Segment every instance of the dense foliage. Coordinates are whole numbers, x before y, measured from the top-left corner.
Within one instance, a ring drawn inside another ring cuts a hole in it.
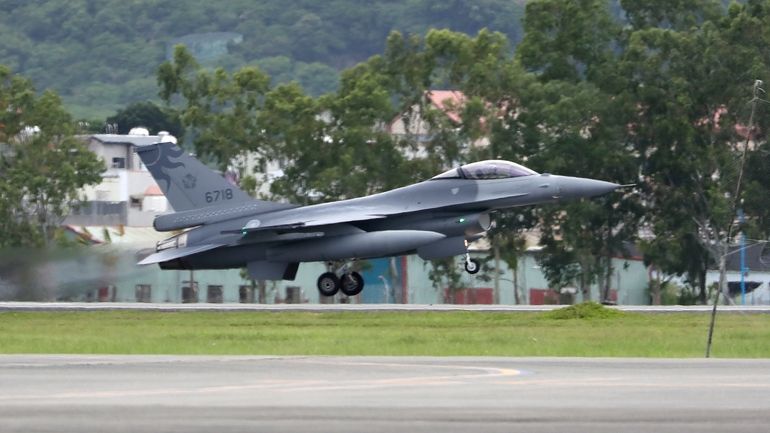
[[[338,69],[350,66],[382,50],[386,35],[393,29],[422,35],[429,27],[445,27],[468,33],[487,27],[504,32],[512,39],[519,39],[519,18],[523,9],[517,1],[487,0],[472,2],[432,0],[394,0],[370,3],[347,0],[320,2],[309,0],[235,0],[223,2],[189,0],[182,3],[170,0],[143,0],[130,2],[115,0],[0,0],[0,62],[29,77],[42,89],[49,88],[58,91],[76,116],[101,119],[129,103],[156,97],[154,70],[170,55],[172,43],[183,42],[211,58],[208,62],[231,70],[249,64],[257,64],[279,83],[297,79],[310,94],[316,95],[335,89]],[[218,32],[233,32],[243,37],[230,41]]]
[[[186,50],[178,50],[173,61],[160,67],[161,94],[170,102],[183,101],[182,120],[195,131],[197,150],[223,163],[239,152],[256,151],[282,161],[284,176],[272,185],[274,194],[298,202],[354,197],[420,180],[458,163],[487,158],[502,158],[523,162],[538,171],[603,179],[621,184],[636,183],[636,188],[589,201],[528,209],[497,217],[501,229],[492,238],[498,259],[513,264],[523,244],[518,237],[522,229],[538,229],[544,249],[540,262],[552,287],[576,286],[587,300],[590,286],[598,283],[606,300],[612,284],[611,258],[628,254],[627,245],[641,241],[647,263],[671,275],[683,275],[705,301],[705,270],[725,254],[739,229],[734,223],[738,204],[751,211],[744,228],[763,238],[768,234],[767,184],[760,169],[769,163],[763,133],[770,125],[765,107],[751,104],[755,80],[769,81],[770,61],[765,48],[770,42],[770,0],[757,0],[724,8],[721,1],[689,0],[673,4],[662,0],[608,2],[600,0],[540,0],[527,4],[524,36],[513,57],[507,36],[484,29],[474,36],[447,30],[430,30],[423,38],[391,32],[383,52],[342,72],[338,91],[315,99],[293,85],[268,86],[263,70],[245,68],[231,75],[223,69],[209,72],[194,64]],[[427,101],[424,92],[440,88],[462,89],[467,99],[457,109],[461,120],[454,121]],[[387,131],[394,119],[412,120],[417,112],[431,132],[393,135]],[[457,279],[449,265],[438,277],[437,285],[450,285]],[[229,145],[215,132],[235,126]],[[619,7],[626,21],[617,20]]]
[[[177,113],[172,109],[161,107],[150,101],[139,102],[133,103],[120,110],[114,115],[107,118],[106,123],[113,126],[118,134],[128,134],[132,128],[140,126],[148,129],[149,133],[156,134],[161,131],[165,131],[178,138],[183,137],[184,129],[179,118]]]
[[[46,245],[55,239],[64,218],[78,201],[78,190],[85,185],[97,183],[104,168],[104,163],[73,136],[75,132],[75,125],[70,116],[64,109],[58,96],[50,91],[37,96],[31,82],[23,77],[14,74],[6,67],[0,65],[0,247],[29,246],[39,246]]]
[[[108,21],[127,35],[144,35],[146,49],[159,50],[154,69],[161,99],[176,110],[198,154],[226,169],[249,152],[280,163],[283,175],[272,184],[273,197],[307,203],[360,196],[422,180],[452,166],[473,160],[499,158],[521,162],[537,171],[596,178],[637,187],[589,201],[533,208],[496,216],[498,227],[492,237],[495,261],[503,260],[514,268],[523,247],[522,230],[538,230],[544,248],[540,263],[552,288],[577,287],[587,300],[590,286],[599,284],[605,301],[612,286],[612,258],[627,255],[630,242],[641,245],[646,263],[668,275],[682,275],[705,302],[706,269],[722,259],[740,229],[764,240],[770,231],[770,191],[765,176],[770,163],[766,133],[770,125],[766,104],[756,98],[770,78],[770,0],[754,0],[726,7],[721,0],[540,0],[527,3],[524,30],[514,56],[511,46],[520,36],[510,27],[500,26],[509,34],[493,31],[503,15],[490,15],[489,11],[517,12],[515,3],[488,1],[481,9],[458,2],[395,2],[360,11],[341,1],[319,6],[302,1],[290,8],[232,2],[218,8],[244,7],[225,28],[195,17],[196,8],[164,11],[180,25],[161,29],[135,5],[132,28]],[[284,82],[275,65],[319,62],[326,68],[346,66],[334,92]],[[175,36],[226,29],[244,36],[240,41],[233,33],[216,36],[230,41],[224,56],[215,61],[205,57],[225,45],[190,43],[190,48],[163,49],[170,28]],[[466,97],[450,116],[430,103],[425,92],[438,89],[459,89]],[[452,264],[436,264],[436,286],[452,286],[458,280]],[[407,18],[399,12],[424,11],[434,24],[459,28],[420,31],[419,14]],[[36,49],[54,41],[19,14],[27,33],[47,42],[29,45]],[[337,39],[324,24],[340,19],[349,32]],[[87,17],[101,16],[92,3],[73,2]],[[133,105],[120,113],[152,111],[159,107]],[[392,32],[375,40],[374,33],[396,27],[418,33]],[[739,227],[735,223],[738,206],[746,212],[746,223]],[[14,15],[33,11],[20,2],[10,9]],[[392,134],[394,120],[404,121],[404,134]],[[418,117],[425,122],[427,133],[411,126]],[[65,7],[46,11],[49,16],[65,16]],[[9,55],[12,63],[28,68],[19,56]],[[112,68],[118,83],[128,78]],[[464,34],[485,24],[493,28]],[[290,21],[290,30],[279,32]]]

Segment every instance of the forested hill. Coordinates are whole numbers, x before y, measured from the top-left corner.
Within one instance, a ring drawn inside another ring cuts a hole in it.
[[[447,28],[472,34],[484,27],[503,32],[513,41],[520,39],[524,0],[480,0],[473,2],[454,0],[392,0],[373,2],[350,0],[230,0],[223,2],[203,0],[0,0],[0,62],[31,78],[39,89],[52,88],[61,94],[70,110],[78,117],[103,118],[131,102],[156,97],[155,69],[166,58],[173,43],[184,42],[203,63],[233,68],[256,63],[277,81],[297,80],[313,95],[335,89],[338,71],[382,51],[387,34],[393,30],[423,35],[428,28]]]

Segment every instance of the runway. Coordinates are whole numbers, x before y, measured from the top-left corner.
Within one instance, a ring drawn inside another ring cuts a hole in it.
[[[49,355],[0,355],[0,432],[229,432],[252,431],[310,432],[462,432],[475,431],[498,432],[522,431],[535,432],[767,432],[770,414],[770,360],[514,358],[341,357],[75,356]]]

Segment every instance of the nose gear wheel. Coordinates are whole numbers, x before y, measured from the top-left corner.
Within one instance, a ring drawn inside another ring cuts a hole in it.
[[[468,258],[465,262],[465,270],[470,274],[475,274],[479,272],[480,268],[480,264],[477,260]]]

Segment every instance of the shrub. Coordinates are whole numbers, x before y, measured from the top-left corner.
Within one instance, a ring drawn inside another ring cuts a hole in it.
[[[543,313],[543,317],[549,319],[561,320],[566,319],[601,319],[614,318],[622,316],[627,313],[625,313],[615,309],[609,308],[595,302],[586,302],[577,304]]]

